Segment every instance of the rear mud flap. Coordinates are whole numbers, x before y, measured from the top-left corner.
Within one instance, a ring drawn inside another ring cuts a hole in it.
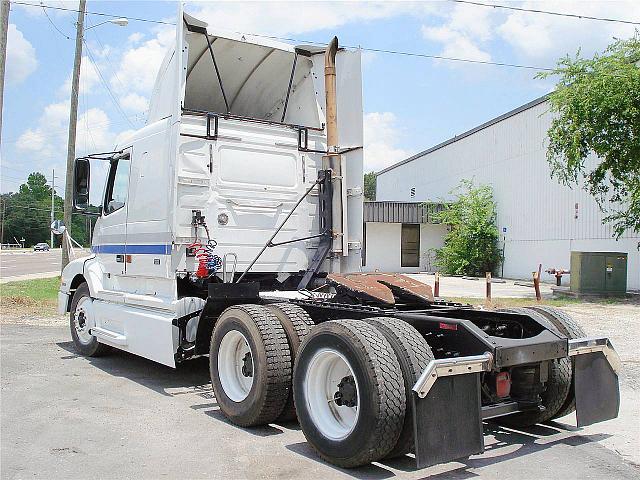
[[[619,384],[618,375],[603,352],[594,352],[575,356],[574,378],[575,384],[576,408],[577,426],[581,427],[612,419],[618,416],[620,401]]]
[[[426,397],[420,398],[416,392],[413,393],[415,450],[417,467],[421,468],[484,452],[481,406],[480,373],[444,377],[437,380]]]
[[[493,357],[490,352],[482,355],[445,359],[432,360],[422,373],[413,388],[414,426],[415,451],[417,467],[421,468],[484,452],[481,397],[480,373],[492,370]]]

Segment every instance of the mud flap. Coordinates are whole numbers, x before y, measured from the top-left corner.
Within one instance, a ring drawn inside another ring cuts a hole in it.
[[[421,399],[417,392],[413,391],[415,454],[418,469],[484,452],[482,421],[480,378],[480,373],[467,374],[440,377],[435,382],[426,396]]]
[[[574,359],[575,363],[574,372],[577,426],[581,427],[618,417],[620,401],[619,384],[618,376],[605,354],[601,351],[590,353],[575,355]]]

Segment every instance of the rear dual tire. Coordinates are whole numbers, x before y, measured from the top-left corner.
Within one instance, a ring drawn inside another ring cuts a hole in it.
[[[391,345],[383,333],[371,324],[360,320],[333,320],[316,326],[303,343],[298,354],[294,371],[293,386],[298,418],[305,437],[323,459],[339,467],[356,467],[384,458],[394,449],[403,430],[406,410],[406,400],[401,367]]]
[[[528,427],[539,423],[543,423],[569,414],[575,411],[575,390],[573,374],[573,360],[566,357],[550,361],[548,377],[545,391],[541,394],[542,405],[546,408],[542,411],[522,412],[495,419],[494,422],[504,426],[519,428]],[[532,307],[520,307],[505,309],[503,311],[531,316],[542,324],[549,323],[561,334],[571,339],[585,336],[584,332],[570,316],[560,310],[545,306],[536,306]]]
[[[285,331],[279,321],[270,311],[259,305],[238,305],[226,309],[221,315],[216,323],[211,340],[209,361],[212,386],[221,412],[233,423],[245,427],[261,425],[275,421],[283,411],[291,388],[291,353]]]
[[[282,302],[283,303],[266,304],[265,308],[278,319],[285,332],[291,353],[291,368],[293,372],[293,365],[300,346],[302,342],[310,332],[315,325],[311,318],[305,310],[294,304]],[[288,397],[282,412],[277,420],[281,422],[294,421],[297,417],[292,387],[290,389]]]

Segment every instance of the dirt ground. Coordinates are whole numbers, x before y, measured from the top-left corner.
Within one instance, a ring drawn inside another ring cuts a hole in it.
[[[229,424],[220,414],[209,384],[206,358],[191,362],[188,369],[171,369],[122,352],[91,360],[75,355],[68,333],[68,317],[52,315],[52,305],[28,302],[24,305],[4,302],[0,311],[2,409],[1,478],[226,478],[397,478],[426,479],[512,478],[531,479],[638,478],[640,474],[640,306],[634,304],[608,305],[585,303],[564,307],[583,327],[588,335],[609,335],[624,364],[621,382],[621,412],[617,419],[577,430],[573,414],[548,425],[524,431],[492,427],[485,427],[485,454],[416,471],[411,459],[381,462],[361,469],[339,470],[317,459],[296,424],[273,425],[258,429],[241,429]]]

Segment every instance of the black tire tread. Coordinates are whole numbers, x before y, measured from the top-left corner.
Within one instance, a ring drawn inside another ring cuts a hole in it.
[[[532,306],[527,307],[542,314],[550,321],[552,322],[559,331],[570,339],[586,337],[586,333],[574,319],[565,312],[557,308],[548,306]],[[559,411],[555,414],[553,418],[560,418],[575,412],[575,380],[573,374],[575,367],[574,358],[571,359],[572,367],[572,373],[571,384],[568,396]]]
[[[77,340],[77,334],[75,334],[75,327],[73,318],[75,309],[82,295],[90,296],[90,291],[87,283],[83,281],[77,288],[72,297],[69,316],[70,322],[71,335],[76,349],[81,355],[89,357],[96,357],[103,356],[111,352],[112,347],[108,345],[101,343],[94,337],[95,342],[94,342],[93,346],[85,347],[81,346]]]
[[[325,456],[322,452],[318,452],[322,458],[337,466],[349,468],[365,465],[383,458],[393,449],[397,442],[403,425],[406,407],[403,389],[401,370],[397,359],[390,344],[378,330],[364,321],[348,319],[327,321],[316,327],[307,339],[322,332],[326,328],[336,327],[342,331],[343,337],[367,355],[370,370],[373,374],[372,383],[377,391],[378,404],[376,417],[369,420],[375,424],[374,434],[367,438],[360,439],[361,447],[358,454],[348,458],[333,458]]]
[[[434,357],[431,349],[426,341],[414,327],[406,322],[392,317],[372,317],[364,320],[377,328],[387,338],[395,352],[401,366],[405,388],[406,410],[403,429],[395,446],[386,457],[393,458],[415,451],[414,438],[412,390],[413,386],[429,363]]]
[[[291,353],[291,369],[293,370],[296,355],[300,345],[306,336],[310,333],[312,328],[315,324],[307,312],[302,308],[296,305],[286,302],[277,303],[265,305],[265,308],[275,315],[281,323],[288,321],[295,332],[297,336],[297,342],[287,336],[288,341]],[[297,419],[294,402],[293,389],[291,388],[284,408],[277,421],[283,422],[292,421]],[[279,310],[281,315],[277,315]]]
[[[244,311],[251,319],[259,330],[263,345],[266,353],[267,363],[266,395],[262,406],[254,417],[243,422],[233,421],[243,427],[263,425],[275,421],[282,411],[284,407],[291,388],[291,354],[285,332],[278,319],[264,307],[257,305],[242,304],[230,307],[226,310],[237,309]]]
[[[540,412],[536,411],[518,413],[504,417],[497,418],[494,422],[504,425],[518,428],[531,426],[539,423],[543,423],[555,417],[562,407],[567,399],[571,385],[572,373],[571,362],[569,358],[562,358],[550,362],[549,374],[546,391],[542,395],[543,403],[545,410]],[[544,324],[549,323],[545,316],[538,312],[525,307],[511,307],[499,311],[528,315]]]

